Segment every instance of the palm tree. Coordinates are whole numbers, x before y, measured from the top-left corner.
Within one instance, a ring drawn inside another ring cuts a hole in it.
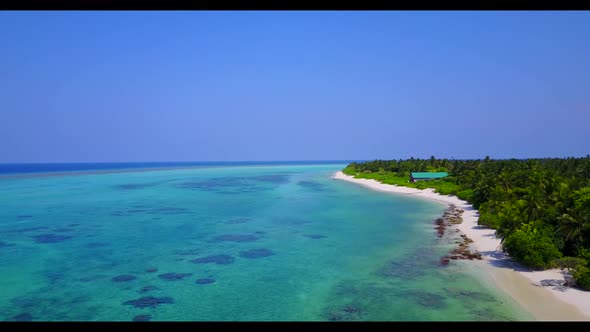
[[[501,243],[503,243],[506,238],[519,228],[525,221],[524,214],[523,212],[526,207],[526,202],[522,200],[503,202],[500,206],[498,217],[500,221],[500,225],[497,230],[497,234],[501,237]]]
[[[589,218],[584,214],[576,213],[579,211],[571,209],[568,209],[568,213],[564,213],[563,215],[558,218],[558,226],[556,230],[557,233],[565,237],[566,241],[577,243],[584,243],[584,233],[588,228],[589,224],[587,219]]]
[[[511,179],[509,177],[506,172],[502,172],[497,178],[497,181],[505,191],[509,191],[513,186]]]
[[[525,199],[526,205],[524,211],[528,218],[527,217],[528,223],[535,220],[541,215],[542,207],[543,209],[544,196],[542,191],[535,187],[529,187],[528,190],[528,194],[524,196],[524,201]]]
[[[559,211],[564,211],[566,207],[570,206],[570,200],[571,202],[570,193],[570,187],[567,182],[559,182],[556,187],[552,194],[551,199],[555,207]]]
[[[590,178],[590,162],[583,162],[576,168],[576,172],[584,177],[584,179],[589,180]]]

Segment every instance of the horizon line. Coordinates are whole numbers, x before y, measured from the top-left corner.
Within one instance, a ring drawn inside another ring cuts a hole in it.
[[[369,160],[357,159],[329,159],[321,160],[306,159],[302,160],[230,160],[226,161],[216,160],[194,161],[124,161],[75,161],[53,162],[0,162],[0,165],[4,164],[5,165],[10,164],[14,165],[19,164],[108,164],[141,163],[252,163],[285,162],[339,162],[362,161],[367,161]]]
[[[258,163],[281,162],[362,162],[377,161],[406,160],[415,159],[427,160],[432,157],[426,157],[422,158],[418,157],[408,157],[406,158],[391,158],[349,159],[312,159],[290,160],[229,160],[225,161],[219,160],[202,160],[180,161],[176,160],[164,161],[71,161],[49,162],[40,161],[30,162],[0,162],[0,165],[37,164],[114,164],[137,163]],[[526,157],[522,158],[512,157],[499,158],[489,157],[492,160],[509,160],[513,159],[520,160],[549,159],[585,158],[590,157],[590,153],[586,155],[577,157],[575,156],[549,157]],[[435,159],[440,160],[482,160],[486,157],[478,158],[458,158],[450,157],[439,158],[435,156]]]

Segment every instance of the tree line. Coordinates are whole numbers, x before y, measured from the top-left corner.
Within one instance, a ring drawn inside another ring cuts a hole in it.
[[[372,178],[382,182],[420,188],[433,188],[441,194],[454,195],[469,202],[480,211],[479,224],[495,229],[502,242],[502,248],[517,262],[535,269],[558,267],[570,269],[576,284],[585,289],[590,289],[590,155],[583,158],[560,158],[494,160],[487,157],[480,160],[459,160],[437,159],[433,156],[429,159],[377,160],[360,163],[353,162],[342,171],[346,174],[362,178]],[[415,183],[409,183],[410,172],[427,172],[431,171],[449,172],[449,176],[442,179]]]

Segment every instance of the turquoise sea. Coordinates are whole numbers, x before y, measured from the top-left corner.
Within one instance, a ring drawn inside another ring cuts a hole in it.
[[[453,262],[448,266],[441,266],[438,260],[453,248],[453,238],[436,238],[433,221],[445,209],[444,205],[409,197],[372,191],[355,184],[333,179],[331,175],[346,164],[291,165],[213,165],[181,169],[72,173],[0,176],[0,320],[67,321],[126,321],[135,320],[170,321],[434,321],[528,320],[530,316],[505,296],[481,280],[468,262]]]

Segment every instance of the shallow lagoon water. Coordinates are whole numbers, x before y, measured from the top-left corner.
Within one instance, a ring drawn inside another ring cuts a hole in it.
[[[526,320],[532,318],[507,297],[480,281],[469,262],[453,262],[448,266],[440,266],[439,261],[453,247],[450,239],[436,237],[432,221],[444,211],[445,205],[408,197],[372,191],[354,184],[332,179],[331,175],[346,165],[296,165],[210,167],[150,171],[0,179],[0,320],[65,321],[129,321],[133,320],[174,321],[332,321]]]

